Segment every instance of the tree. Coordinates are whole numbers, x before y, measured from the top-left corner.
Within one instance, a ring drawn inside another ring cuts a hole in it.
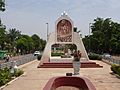
[[[40,37],[37,35],[35,34],[30,37],[32,38],[34,45],[34,51],[38,51],[42,48],[40,46],[41,42],[40,44],[41,40]]]
[[[95,43],[98,42],[96,46],[97,46],[98,49],[96,50],[98,50],[97,53],[108,52],[109,52],[110,46],[111,48],[110,44],[111,34],[112,34],[111,25],[112,22],[110,18],[105,19],[105,20],[102,18],[98,18],[93,21],[95,21],[92,25],[91,27],[93,35],[93,36],[96,40]]]
[[[0,21],[0,49],[4,49],[6,42],[5,43],[6,38],[5,40],[6,34],[5,27],[1,22],[1,18]],[[5,11],[5,0],[0,0],[0,11]]]
[[[85,45],[88,51],[88,44],[90,39],[90,44],[91,48],[90,46],[92,52],[99,53],[107,53],[116,54],[120,54],[120,24],[116,23],[118,22],[114,22],[110,19],[112,18],[107,18],[105,19],[101,18],[98,18],[94,19],[94,24],[93,22],[91,27],[92,33],[92,35],[88,36],[86,36],[83,40]]]
[[[17,44],[17,49],[19,52],[19,48],[22,54],[31,53],[33,49],[34,45],[33,41],[31,37],[27,35],[23,35],[18,39]]]
[[[0,28],[0,49],[2,49],[3,50],[5,46],[6,42],[6,32],[4,28]]]
[[[20,54],[21,53],[21,55],[26,53],[25,52],[25,51],[27,47],[26,39],[22,37],[18,39],[17,42],[17,50]],[[19,52],[19,51],[20,51],[20,52]]]
[[[0,0],[0,11],[5,11],[5,0]]]
[[[1,23],[1,19],[0,21],[0,49],[2,49],[2,51],[5,47],[6,42],[7,38],[6,40],[6,33],[8,32],[5,31],[6,27]]]
[[[9,31],[7,35],[8,41],[8,42],[11,46],[11,52],[15,51],[16,47],[16,43],[18,39],[19,39],[21,35],[21,31],[17,30],[15,29],[17,28],[12,28],[14,29],[9,29]]]
[[[40,50],[43,51],[45,47],[46,43],[46,40],[40,39]]]
[[[21,31],[17,30],[15,29],[17,28],[11,28],[13,29],[9,29],[9,31],[8,35],[11,41],[16,41],[21,35]]]

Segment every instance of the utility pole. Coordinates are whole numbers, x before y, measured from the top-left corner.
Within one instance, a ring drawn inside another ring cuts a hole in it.
[[[91,45],[90,42],[91,44],[90,39],[91,28],[91,24],[93,23],[89,23],[89,54],[91,50],[90,51],[91,47]]]
[[[48,38],[49,36],[48,37],[49,29],[49,23],[46,23],[47,31],[47,40],[48,42]]]

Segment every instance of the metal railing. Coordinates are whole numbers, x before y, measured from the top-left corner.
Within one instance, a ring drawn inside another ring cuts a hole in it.
[[[0,65],[0,69],[2,69],[6,67],[9,68],[13,66],[13,62],[15,62],[17,66],[19,66],[34,60],[38,57],[31,55],[33,54],[27,54],[29,55],[24,55],[19,57],[18,55],[18,57],[13,59],[8,62],[2,63]]]
[[[113,64],[120,65],[120,60],[119,60],[112,58],[103,58],[103,61],[105,61],[110,64]]]

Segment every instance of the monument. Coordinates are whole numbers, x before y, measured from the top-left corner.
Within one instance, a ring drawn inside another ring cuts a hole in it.
[[[68,54],[65,53],[67,52],[63,52],[59,50],[59,54],[62,54],[58,57],[57,55],[57,57],[53,57],[51,53],[52,52],[52,46],[58,46],[62,47],[68,44],[75,45],[77,50],[80,50],[82,54],[81,60],[82,62],[86,62],[90,60],[89,59],[83,43],[82,40],[81,35],[80,37],[79,33],[73,31],[74,27],[74,23],[73,22],[67,14],[67,13],[64,12],[56,21],[55,24],[55,32],[54,32],[50,34],[46,45],[42,56],[41,59],[40,63],[38,67],[45,67],[43,66],[48,64],[48,67],[52,67],[52,66],[55,67],[55,65],[54,65],[55,63],[57,67],[61,66],[61,67],[65,65],[66,66],[67,66],[68,62],[70,65],[68,66],[72,67],[72,64],[73,56],[69,56],[68,58]],[[66,53],[70,52],[70,49],[66,48],[69,50],[64,50],[68,52]],[[53,48],[53,50],[57,51],[56,50],[56,48]],[[57,64],[60,64],[61,62],[61,65],[59,65],[57,66]],[[50,64],[51,66],[49,66]],[[64,64],[64,65],[63,65],[62,64]]]

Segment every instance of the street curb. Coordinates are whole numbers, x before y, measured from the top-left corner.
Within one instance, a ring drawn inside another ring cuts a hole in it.
[[[120,76],[119,75],[112,72],[109,74],[115,75],[119,80],[120,78]]]

